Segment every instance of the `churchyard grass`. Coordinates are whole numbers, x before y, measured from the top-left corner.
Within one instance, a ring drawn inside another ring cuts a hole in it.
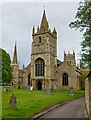
[[[59,103],[66,101],[75,99],[80,97],[84,95],[84,91],[74,91],[74,96],[69,96],[69,91],[67,90],[56,90],[52,91],[52,95],[46,95],[44,91],[31,91],[20,89],[13,89],[12,92],[2,92],[2,117],[5,118],[26,118],[31,117],[35,114],[43,110],[48,107],[56,104]],[[15,94],[17,102],[17,108],[16,110],[12,110],[8,109],[8,105],[10,98],[12,94]]]

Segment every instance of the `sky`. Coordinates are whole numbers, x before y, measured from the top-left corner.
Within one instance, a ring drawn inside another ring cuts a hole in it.
[[[79,59],[79,55],[78,55],[81,49],[80,44],[82,40],[82,34],[78,31],[69,27],[69,23],[75,20],[75,15],[79,6],[79,1],[77,2],[69,1],[68,3],[67,1],[63,2],[29,2],[28,0],[25,2],[22,1],[18,2],[3,2],[2,7],[1,9],[0,7],[0,16],[2,19],[2,21],[0,21],[0,25],[2,24],[2,29],[1,26],[0,26],[0,30],[3,30],[0,33],[2,36],[2,44],[0,44],[0,46],[8,52],[12,60],[14,49],[15,40],[17,43],[17,51],[19,64],[22,69],[23,64],[26,66],[30,63],[31,59],[31,52],[32,34],[32,30],[33,24],[37,30],[37,26],[40,25],[43,13],[44,8],[45,9],[47,18],[47,20],[52,31],[55,26],[57,33],[57,58],[63,61],[64,53],[64,49],[67,53],[69,50],[72,54],[73,50],[76,52],[76,59]]]

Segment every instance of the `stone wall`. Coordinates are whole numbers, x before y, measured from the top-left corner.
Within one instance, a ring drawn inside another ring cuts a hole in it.
[[[86,77],[85,86],[85,106],[86,110],[85,108],[87,116],[91,119],[91,74],[90,77],[89,75],[87,79]]]

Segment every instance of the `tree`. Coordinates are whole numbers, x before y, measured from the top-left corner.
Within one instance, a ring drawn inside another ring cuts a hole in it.
[[[82,31],[83,37],[83,41],[81,43],[82,50],[81,51],[81,66],[85,65],[83,66],[88,67],[91,69],[91,1],[86,2],[85,0],[84,2],[80,2],[79,4],[79,8],[78,9],[75,17],[75,21],[70,23],[69,25],[71,28],[75,28],[80,30],[81,33]]]
[[[9,54],[4,50],[0,48],[0,59],[1,57],[0,62],[2,58],[2,60],[2,82],[6,83],[10,83],[12,79],[12,70],[10,64],[11,62]],[[0,67],[1,68],[1,65]],[[0,80],[0,82],[1,82],[1,81]],[[1,69],[0,69],[0,70],[1,70]]]

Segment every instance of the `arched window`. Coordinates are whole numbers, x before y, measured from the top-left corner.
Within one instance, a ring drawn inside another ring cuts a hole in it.
[[[68,77],[67,73],[64,73],[62,79],[62,85],[66,85],[67,87],[68,83]]]
[[[44,76],[44,60],[40,58],[38,58],[35,62],[35,76]]]

